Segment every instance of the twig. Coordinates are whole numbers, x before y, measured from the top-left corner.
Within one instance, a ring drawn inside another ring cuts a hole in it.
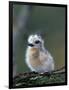
[[[62,70],[65,69],[65,66],[62,67],[51,72],[53,72],[54,73]]]

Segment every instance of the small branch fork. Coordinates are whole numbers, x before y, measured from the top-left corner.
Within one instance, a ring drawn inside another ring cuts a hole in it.
[[[51,72],[56,73],[60,72],[65,69],[65,66],[62,67]]]

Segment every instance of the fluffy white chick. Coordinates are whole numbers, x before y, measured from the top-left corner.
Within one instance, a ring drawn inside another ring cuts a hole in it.
[[[42,38],[40,38],[42,37],[36,34],[34,35],[30,35],[28,38],[28,46],[26,52],[26,62],[28,66],[31,70],[32,71],[38,72],[39,73],[50,72],[54,70],[54,62],[53,58],[50,53],[46,50],[44,46],[44,42]]]

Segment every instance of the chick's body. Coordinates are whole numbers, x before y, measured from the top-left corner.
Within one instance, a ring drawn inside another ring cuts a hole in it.
[[[40,72],[38,73],[47,72],[52,72],[50,71],[54,70],[54,62],[52,57],[48,51],[44,49],[44,47],[40,49],[40,47],[38,48],[39,47],[35,47],[35,45],[32,47],[28,47],[26,53],[26,62],[29,68],[33,71]]]

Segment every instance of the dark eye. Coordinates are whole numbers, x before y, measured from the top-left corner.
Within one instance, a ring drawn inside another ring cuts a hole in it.
[[[35,41],[36,44],[39,44],[41,42],[39,41]]]

